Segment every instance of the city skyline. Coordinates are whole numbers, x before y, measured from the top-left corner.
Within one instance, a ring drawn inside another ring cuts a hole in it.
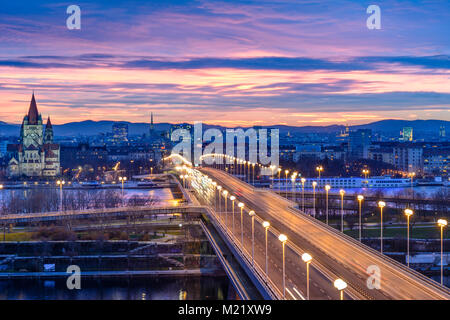
[[[449,120],[450,90],[448,84],[450,43],[443,30],[450,28],[447,10],[442,2],[405,1],[399,2],[381,1],[381,30],[369,30],[366,25],[368,3],[343,2],[322,4],[315,1],[273,3],[267,2],[236,2],[232,4],[219,2],[172,2],[130,6],[129,2],[115,2],[113,9],[106,1],[80,2],[82,21],[81,30],[68,30],[65,25],[67,4],[54,1],[39,4],[29,1],[27,6],[10,3],[2,5],[0,31],[0,120],[17,124],[28,103],[29,92],[35,90],[42,115],[51,114],[53,124],[87,120],[105,120],[138,122],[153,111],[159,122],[179,123],[196,121],[223,126],[282,125],[356,125],[386,119],[436,119]]]

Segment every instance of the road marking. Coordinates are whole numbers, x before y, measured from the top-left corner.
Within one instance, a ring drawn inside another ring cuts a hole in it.
[[[295,288],[297,287],[293,287],[293,290],[300,296],[302,300],[306,300],[304,296]]]
[[[284,289],[291,295],[294,300],[297,300],[297,298],[292,294],[288,288]]]

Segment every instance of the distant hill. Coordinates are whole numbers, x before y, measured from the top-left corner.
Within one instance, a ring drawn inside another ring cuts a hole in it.
[[[439,131],[440,126],[446,127],[446,132],[450,133],[450,121],[440,120],[382,120],[376,122],[360,125],[350,126],[350,130],[363,129],[372,129],[373,131],[380,132],[391,135],[398,135],[403,127],[412,127],[415,134],[425,133],[428,134],[433,133],[437,135]],[[88,136],[111,132],[114,121],[94,121],[88,120],[79,122],[72,122],[60,125],[53,125],[56,136]],[[281,134],[289,132],[292,134],[301,133],[334,133],[342,131],[346,128],[341,125],[319,126],[304,126],[300,127],[280,125],[274,125],[272,126],[262,126],[262,128],[275,128],[279,129]],[[19,136],[20,125],[16,124],[11,124],[0,121],[0,136]],[[148,132],[149,128],[149,123],[134,123],[123,121],[129,125],[129,133],[132,135],[141,135]],[[155,124],[155,131],[165,131],[169,129],[172,124],[166,123],[159,123]],[[225,129],[225,127],[210,125],[204,125],[204,130],[208,128],[214,128]]]

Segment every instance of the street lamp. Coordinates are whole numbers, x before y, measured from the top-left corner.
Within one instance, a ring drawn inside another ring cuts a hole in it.
[[[122,192],[123,194],[124,184],[124,183],[127,179],[127,177],[123,177],[121,176],[120,175],[119,180],[121,183]],[[180,175],[182,176],[179,177],[183,179],[184,176]]]
[[[443,228],[447,226],[448,223],[447,220],[443,219],[439,219],[437,222],[439,227],[440,227],[441,241],[441,285],[443,285]]]
[[[344,216],[344,200],[345,190],[341,189],[339,192],[341,196],[341,232],[343,232],[344,226],[343,218]]]
[[[361,243],[362,235],[362,202],[364,198],[364,196],[363,195],[359,195],[358,194],[357,199],[359,203],[359,240]]]
[[[344,300],[344,296],[343,294],[344,290],[347,286],[347,283],[341,279],[338,279],[334,281],[334,287],[339,290],[340,296],[340,300]]]
[[[244,205],[241,201],[240,203],[239,201],[238,206],[241,210],[240,210],[241,226],[241,241],[242,251],[243,249],[243,211]]]
[[[218,185],[217,188],[219,196],[218,203],[219,201],[219,214],[221,211],[221,194],[222,186]]]
[[[294,199],[295,204],[296,202],[296,194],[295,181],[298,173],[296,172],[294,172],[291,177],[292,184],[292,188]]]
[[[409,268],[410,264],[410,257],[409,259],[410,252],[409,254],[410,250],[409,238],[410,236],[410,229],[409,225],[410,221],[410,216],[414,215],[413,214],[413,210],[409,209],[405,209],[404,212],[407,218],[407,265]]]
[[[317,182],[315,181],[312,182],[313,190],[313,214],[315,218],[316,213],[315,204],[315,188],[317,184]]]
[[[248,213],[249,215],[252,219],[252,266],[254,266],[254,222],[255,212],[252,210]]]
[[[326,223],[328,226],[328,195],[329,191],[331,188],[331,186],[330,185],[326,185],[325,187],[326,193]]]
[[[268,277],[268,230],[270,226],[270,224],[268,221],[264,221],[262,224],[265,229],[265,267],[266,277]]]
[[[316,172],[317,170],[319,175],[318,178],[320,182],[321,172],[322,170],[323,172],[323,167],[321,166],[317,166],[316,168]]]
[[[305,202],[304,191],[304,187],[306,180],[305,178],[301,178],[302,188],[302,210],[304,213],[305,209]]]
[[[63,197],[62,188],[65,183],[65,181],[63,180],[59,180],[55,183],[57,183],[58,186],[59,184],[60,192],[60,211],[64,210],[63,209]]]
[[[311,255],[307,253],[303,253],[301,257],[304,262],[306,263],[306,267],[307,285],[307,300],[311,299],[310,298],[310,296],[309,291],[310,293],[309,286],[309,266],[312,260],[312,259]]]
[[[225,217],[223,217],[223,218],[225,225],[226,227],[227,225],[227,218],[228,214],[227,209],[227,202],[228,196],[227,198],[228,192],[227,190],[224,190],[222,193],[224,197],[225,207]]]
[[[283,234],[280,234],[279,237],[279,241],[283,242],[282,243],[282,249],[283,261],[282,259],[283,267],[282,271],[283,273],[282,279],[283,291],[283,299],[285,299],[285,290],[286,292],[285,283],[285,244],[287,240],[287,236]]]
[[[289,172],[289,170],[285,170],[285,176],[286,176],[285,180],[285,184],[286,198],[288,197],[287,193],[288,191],[288,183],[287,176]]]
[[[234,202],[236,199],[236,197],[234,196],[230,196],[230,200],[232,201],[232,232],[234,236],[235,233],[235,206]]]
[[[382,254],[383,252],[383,209],[386,205],[387,204],[383,201],[379,201],[378,204],[378,205],[380,209],[380,222],[381,220],[380,227],[380,250]]]
[[[250,164],[252,165],[252,177],[253,185],[255,185],[255,163]]]
[[[280,168],[277,169],[278,173],[278,177],[279,189],[281,192],[281,185],[280,187],[281,180],[281,176],[280,178],[281,172],[282,169]]]

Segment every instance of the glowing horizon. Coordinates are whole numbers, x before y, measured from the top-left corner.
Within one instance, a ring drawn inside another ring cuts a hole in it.
[[[95,1],[78,3],[82,11],[82,30],[72,31],[65,29],[66,5],[52,0],[42,4],[27,0],[25,4],[6,3],[0,16],[0,121],[19,124],[28,108],[32,90],[35,90],[39,110],[43,117],[50,115],[54,124],[88,120],[99,121],[103,120],[141,122],[154,112],[156,122],[180,123],[200,121],[206,124],[229,126],[278,125],[356,125],[387,119],[433,119],[450,120],[450,41],[443,31],[450,29],[448,14],[441,2],[405,1],[381,1],[382,30],[368,30],[365,24],[367,16],[364,5],[350,1],[323,4],[317,0],[294,3],[260,2],[166,2],[156,5],[125,1]],[[423,21],[417,25],[411,21]]]

